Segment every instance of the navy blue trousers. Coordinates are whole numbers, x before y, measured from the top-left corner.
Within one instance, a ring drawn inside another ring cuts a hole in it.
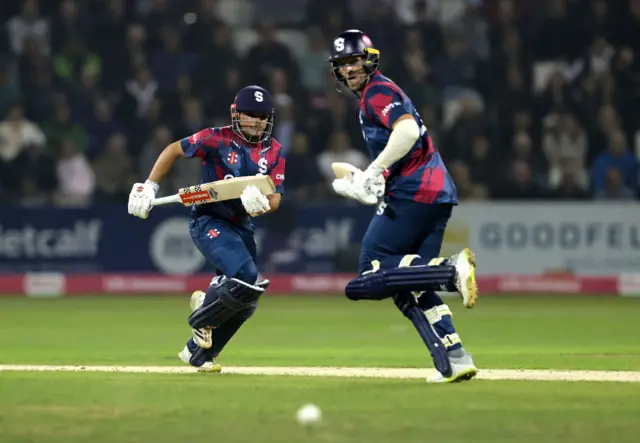
[[[257,253],[255,240],[251,231],[231,225],[224,221],[207,216],[201,216],[190,221],[189,230],[192,238],[197,248],[215,267],[218,275],[224,275],[229,278],[236,278],[250,284],[255,284],[258,278],[258,271],[256,263]],[[222,325],[212,331],[213,347],[209,349],[200,349],[192,339],[187,340],[187,346],[196,359],[191,363],[198,367],[206,361],[210,361],[218,355],[239,329],[253,314],[255,310],[255,305],[253,308],[236,314]]]

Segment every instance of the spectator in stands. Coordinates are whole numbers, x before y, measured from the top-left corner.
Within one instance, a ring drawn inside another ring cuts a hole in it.
[[[127,141],[124,134],[113,134],[107,141],[104,152],[98,157],[94,163],[94,167],[96,179],[96,191],[102,200],[116,202],[120,201],[125,201],[130,191],[130,186],[126,186],[134,176],[134,166],[133,161],[127,150]]]
[[[135,117],[142,118],[147,114],[149,107],[151,103],[158,93],[159,88],[159,84],[155,79],[151,71],[147,69],[143,69],[137,73],[134,79],[127,81],[125,88],[127,96],[123,99],[134,104],[135,113]]]
[[[27,193],[29,203],[33,205],[44,204],[49,203],[54,192],[58,187],[58,183],[56,167],[57,159],[47,152],[44,144],[35,144],[26,149],[25,148],[11,165],[10,174],[4,176],[8,178],[14,173],[12,181],[7,187],[16,191],[14,195],[17,198],[19,191],[14,188],[21,186],[23,192]]]
[[[440,94],[431,79],[431,69],[425,58],[419,56],[411,55],[403,58],[404,65],[398,65],[403,67],[404,77],[407,77],[403,89],[408,96],[412,98],[413,105],[418,109],[424,105],[436,106],[441,102]]]
[[[202,102],[197,98],[191,97],[182,102],[182,118],[173,125],[172,130],[174,133],[179,134],[181,138],[198,132],[204,128],[210,126],[209,121],[204,114]]]
[[[351,118],[357,111],[351,102],[343,95],[333,92],[328,97],[326,109],[317,111],[309,123],[308,130],[311,151],[315,154],[317,154],[330,145],[329,140],[334,132],[346,132],[349,136],[350,144],[354,144],[355,142],[362,143],[362,134],[357,118]]]
[[[21,104],[16,104],[11,109],[8,114],[6,119],[0,122],[0,162],[7,164],[13,161],[23,150],[28,149],[32,146],[43,146],[46,140],[44,134],[37,125],[25,118],[24,110]]]
[[[545,190],[534,180],[531,169],[526,161],[520,160],[516,160],[508,166],[507,173],[507,177],[495,190],[494,196],[501,199],[518,200],[527,200],[540,199],[545,197]]]
[[[463,158],[467,149],[471,146],[473,137],[477,134],[486,130],[487,126],[486,120],[483,114],[481,104],[474,99],[466,98],[458,102],[458,110],[452,126],[447,132],[442,144],[442,148],[451,152],[450,157]]]
[[[17,75],[17,71],[14,66],[6,62],[0,62],[0,119],[4,118],[12,106],[22,101],[22,93],[19,86]]]
[[[230,61],[227,56],[233,53],[233,49],[230,38],[228,41],[226,35],[232,36],[231,30],[223,21],[220,17],[217,0],[198,0],[195,10],[196,18],[195,23],[190,24],[186,30],[184,44],[189,48],[200,48],[204,49],[199,53],[204,57],[211,57],[221,56],[217,59],[221,66],[225,66]],[[214,74],[217,69],[211,69],[207,71]],[[214,45],[202,44],[205,42],[212,42]]]
[[[274,136],[287,150],[290,145],[295,131],[295,122],[294,117],[296,108],[294,100],[290,94],[289,83],[286,72],[280,68],[276,68],[271,71],[269,85],[268,89],[273,97],[278,116],[278,122],[274,129]]]
[[[22,9],[21,14],[14,17],[9,20],[6,25],[11,49],[15,55],[20,55],[24,53],[26,40],[31,39],[35,40],[44,54],[50,54],[50,26],[48,20],[39,16],[39,4],[38,0],[24,0],[22,4]]]
[[[442,139],[442,134],[439,111],[438,104],[436,103],[430,105],[425,105],[419,108],[419,113],[425,126],[428,130],[430,136],[435,145],[440,148],[440,147],[445,148],[441,145]]]
[[[587,189],[589,182],[588,173],[586,169],[588,146],[586,134],[573,114],[567,112],[554,114],[547,117],[543,137],[543,149],[549,169],[548,176],[548,183],[551,188],[558,188],[564,173],[563,163],[571,163],[571,170],[582,189]]]
[[[575,161],[570,158],[566,157],[561,159],[556,167],[558,178],[549,183],[551,190],[549,194],[549,198],[560,200],[589,200],[591,196],[588,191],[583,182],[584,176],[584,172]]]
[[[85,128],[73,120],[71,115],[71,111],[65,99],[61,98],[56,102],[53,118],[43,124],[42,127],[48,141],[48,149],[53,153],[59,153],[60,151],[63,139],[71,138],[74,142],[74,146],[81,152],[85,152],[88,146],[88,137]]]
[[[327,185],[318,167],[314,162],[310,162],[311,153],[308,138],[306,134],[300,132],[294,135],[291,146],[287,154],[287,174],[286,178],[287,188],[287,194],[291,194],[293,198],[302,201],[309,201],[330,195],[331,191]]]
[[[221,84],[225,84],[226,69],[233,66],[239,66],[240,62],[240,58],[235,49],[233,39],[233,28],[224,24],[219,24],[214,27],[209,29],[208,37],[203,39],[198,46],[190,46],[200,49],[196,65],[193,71],[193,82],[198,91],[208,96],[214,96]],[[196,24],[200,23],[199,18]],[[188,39],[190,34],[186,34]]]
[[[242,88],[243,80],[242,73],[237,66],[224,67],[224,81],[218,88],[216,92],[216,99],[212,101],[206,113],[214,119],[215,124],[226,124],[223,122],[228,122],[230,113],[229,104],[233,102],[238,90]]]
[[[609,201],[616,200],[632,200],[635,196],[631,188],[625,185],[623,173],[615,166],[611,166],[606,169],[603,187],[596,192],[596,199]]]
[[[195,64],[195,59],[194,55],[186,52],[183,47],[181,35],[174,29],[167,27],[162,31],[163,48],[155,52],[151,57],[150,66],[154,75],[157,80],[160,91],[169,91],[176,87],[178,78],[184,74],[190,74]]]
[[[546,14],[533,39],[535,55],[538,60],[556,60],[565,58],[572,59],[579,53],[581,41],[584,37],[580,33],[580,28],[577,14],[573,14],[571,10],[571,6],[567,0],[550,0],[546,2],[547,6]]]
[[[55,197],[56,204],[62,206],[73,206],[86,205],[90,203],[90,199],[95,189],[95,174],[89,162],[86,157],[77,146],[74,138],[63,138],[60,142],[60,146],[59,159],[56,166],[58,187]]]
[[[500,162],[496,155],[495,149],[488,135],[484,133],[480,133],[475,135],[471,144],[470,153],[464,157],[468,166],[470,178],[473,182],[482,184],[487,187],[487,192],[490,196],[494,191],[498,184],[500,175],[495,172],[503,170],[504,162]]]
[[[270,73],[275,68],[279,68],[288,73],[291,82],[297,84],[299,77],[299,69],[292,55],[287,46],[277,40],[277,28],[274,23],[264,22],[259,25],[259,37],[256,44],[249,50],[244,59],[243,68],[243,72],[247,76],[244,83],[253,84],[268,84]]]
[[[178,76],[176,88],[161,94],[160,97],[164,105],[165,110],[164,115],[167,120],[172,121],[177,121],[181,119],[183,114],[182,107],[187,100],[198,95],[202,99],[204,99],[202,92],[196,90],[193,86],[192,80],[190,74],[185,73]]]
[[[445,38],[445,55],[434,62],[432,66],[434,82],[442,90],[444,95],[455,94],[460,89],[470,89],[475,90],[478,73],[477,59],[473,53],[468,50],[466,43],[458,33],[451,31]]]
[[[369,158],[361,151],[354,149],[351,145],[348,134],[344,132],[334,132],[330,139],[326,150],[319,155],[317,159],[317,164],[318,168],[326,180],[326,183],[330,185],[336,177],[331,168],[332,162],[345,162],[353,165],[363,170],[369,165]]]
[[[43,147],[46,141],[45,137],[41,130],[32,122],[26,119],[24,115],[24,110],[20,104],[16,104],[11,109],[8,114],[6,119],[0,122],[0,184],[6,191],[10,191],[15,194],[19,192],[23,170],[20,166],[21,154],[31,149],[37,149]]]
[[[36,39],[32,37],[25,37],[22,50],[18,58],[21,88],[28,92],[37,82],[36,80],[40,71],[52,69],[51,60],[43,51],[42,44]]]
[[[609,137],[609,145],[607,150],[602,152],[595,160],[591,173],[592,183],[593,188],[597,196],[606,191],[605,195],[609,195],[609,191],[616,192],[623,187],[634,190],[638,182],[638,162],[635,156],[628,148],[627,142],[624,133],[620,130],[614,130]]]
[[[461,161],[453,161],[449,167],[452,178],[456,186],[458,193],[459,200],[483,200],[489,197],[488,189],[483,185],[474,182],[471,177],[470,170],[467,164]]]
[[[330,54],[328,43],[319,27],[314,27],[308,30],[309,49],[298,55],[297,60],[301,76],[301,85],[311,94],[318,94],[323,93],[327,75],[330,75],[327,69],[327,60]]]
[[[89,122],[87,126],[89,140],[89,144],[87,154],[90,158],[96,158],[103,150],[105,141],[109,139],[114,134],[119,133],[123,133],[125,129],[123,125],[113,114],[113,109],[112,104],[106,99],[102,98],[94,101],[93,117]]]
[[[86,22],[80,15],[78,5],[76,0],[62,0],[59,4],[58,16],[53,19],[51,29],[51,39],[53,51],[56,52],[60,51],[72,40],[87,35],[88,31],[88,27]]]
[[[150,138],[144,145],[140,152],[137,171],[139,175],[148,175],[156,161],[159,155],[168,145],[174,141],[174,137],[169,127],[162,125],[163,126],[158,126],[153,130]],[[164,182],[160,184],[162,189]]]
[[[84,42],[79,38],[74,38],[68,42],[61,52],[55,55],[53,61],[54,72],[57,78],[68,84],[78,83],[83,72],[86,71],[96,74],[100,74],[102,67],[102,62],[100,57],[96,54],[87,50]]]
[[[99,73],[94,70],[89,68],[83,70],[80,74],[80,81],[76,84],[71,84],[66,88],[66,94],[72,115],[77,116],[78,121],[84,125],[90,126],[96,111],[95,106],[96,102],[108,100],[103,97],[107,94],[101,89]],[[109,101],[109,113],[113,112],[113,106]],[[100,143],[105,142],[102,139]],[[90,128],[87,129],[91,132]]]

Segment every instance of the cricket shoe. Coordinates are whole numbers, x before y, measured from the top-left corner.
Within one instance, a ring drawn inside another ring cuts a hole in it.
[[[474,253],[468,248],[466,248],[459,253],[452,256],[451,260],[456,270],[456,278],[455,285],[463,301],[463,305],[467,308],[473,308],[476,303],[478,295],[478,290],[475,273],[476,269],[476,263]]]
[[[205,349],[211,348],[212,344],[212,333],[210,328],[201,328],[197,329],[192,329],[192,333],[193,339],[197,345]],[[190,301],[190,307],[192,312],[199,308],[203,304],[206,294],[202,291],[197,290],[192,293]]]
[[[221,365],[217,364],[213,361],[207,361],[201,366],[196,368],[198,372],[204,372],[221,373]],[[191,365],[190,361],[192,354],[186,345],[183,350],[178,354],[180,360],[189,365]]]
[[[192,312],[199,308],[203,303],[206,295],[206,293],[202,291],[198,290],[195,290],[191,296],[190,301],[190,307]]]
[[[426,379],[427,383],[453,383],[470,380],[477,375],[478,371],[470,355],[460,349],[452,352],[461,351],[464,353],[458,357],[449,357],[451,363],[452,373],[451,377],[445,377],[439,371]]]
[[[212,339],[212,329],[207,327],[202,328],[192,328],[192,336],[195,343],[200,347],[204,349],[209,349],[213,346]]]

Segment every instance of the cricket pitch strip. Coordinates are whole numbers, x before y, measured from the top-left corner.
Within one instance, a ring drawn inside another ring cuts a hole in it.
[[[223,366],[221,374],[281,376],[312,376],[335,377],[399,379],[424,379],[434,370],[430,368],[368,368],[346,367],[253,367]],[[518,380],[541,381],[623,382],[640,383],[640,372],[622,371],[545,370],[521,369],[481,369],[475,379],[484,380]],[[101,366],[63,365],[59,366],[39,365],[0,365],[0,372],[90,372],[115,373],[182,374],[192,374],[197,373],[194,367],[183,366],[176,367],[170,366]]]

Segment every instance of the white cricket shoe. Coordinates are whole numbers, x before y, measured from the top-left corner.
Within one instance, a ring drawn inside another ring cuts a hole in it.
[[[200,328],[198,329],[192,329],[192,334],[193,338],[197,345],[205,349],[211,348],[212,344],[212,336],[211,329],[207,328]],[[190,307],[192,312],[199,308],[203,304],[206,294],[202,291],[197,290],[193,292],[191,296],[190,303]]]
[[[192,312],[199,308],[203,303],[205,298],[206,294],[205,292],[198,290],[197,290],[192,293],[190,300],[190,307],[192,311]]]
[[[455,284],[457,289],[463,300],[463,305],[467,308],[473,308],[476,302],[478,295],[478,289],[475,274],[476,267],[475,256],[469,248],[466,248],[459,253],[452,256],[451,259],[456,270],[456,279]]]
[[[469,380],[476,376],[478,370],[474,364],[470,355],[465,353],[465,355],[459,358],[450,358],[452,370],[452,375],[449,377],[444,377],[441,373],[436,371],[436,373],[426,379],[427,383],[454,383]]]
[[[187,364],[190,364],[190,359],[192,355],[192,354],[189,350],[188,346],[185,345],[185,346],[182,351],[178,353],[178,356],[181,361]]]
[[[208,349],[212,347],[212,328],[197,328],[199,329],[192,328],[192,336],[195,343],[200,347],[204,349]]]
[[[215,363],[215,360],[211,361],[207,361],[201,366],[196,368],[198,372],[204,372],[221,373],[221,365]],[[189,365],[190,365],[190,359],[192,354],[186,345],[184,348],[178,355],[181,361]]]

